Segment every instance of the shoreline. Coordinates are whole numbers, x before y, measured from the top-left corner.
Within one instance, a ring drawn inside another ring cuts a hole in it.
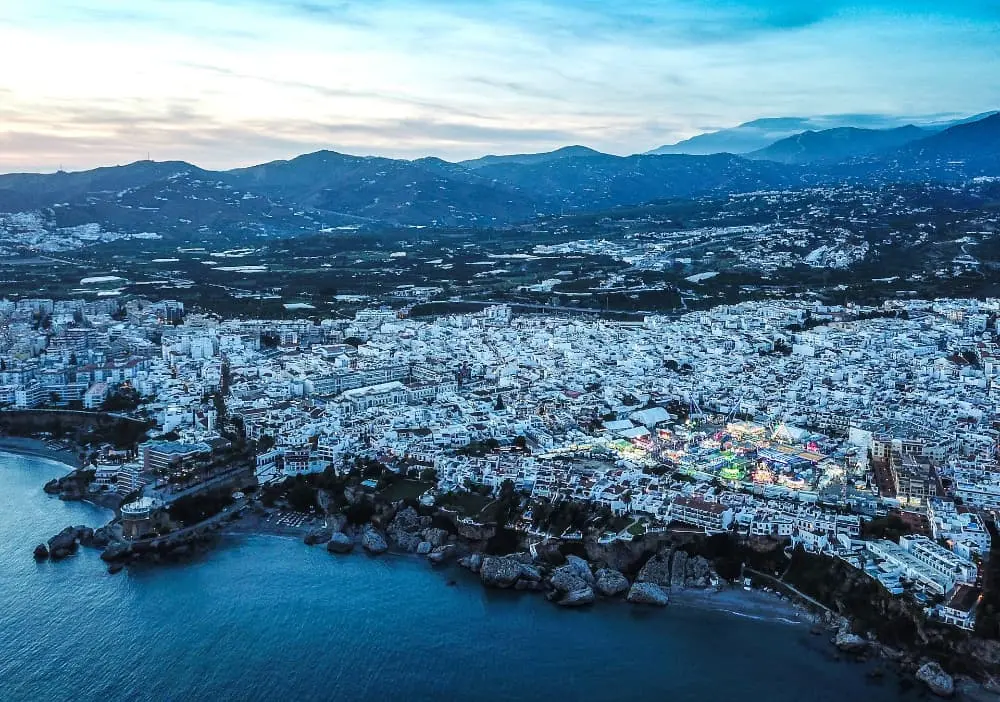
[[[66,465],[71,471],[80,468],[77,454],[63,442],[56,442],[62,445],[62,448],[54,448],[45,440],[29,437],[7,436],[0,436],[0,453],[19,455],[43,458]]]
[[[52,447],[44,440],[35,438],[2,436],[0,440],[0,455],[4,454],[44,459],[65,466],[68,474],[81,468],[76,454],[68,447],[56,449]],[[97,508],[115,513],[119,504],[117,496],[109,494],[102,495],[90,495],[74,501],[81,502]]]
[[[674,608],[718,612],[729,616],[769,623],[800,627],[816,626],[816,617],[804,607],[789,599],[757,589],[746,591],[738,585],[727,585],[719,589],[703,589],[686,588],[667,591],[670,599],[665,609]],[[303,543],[303,537],[316,527],[302,526],[279,526],[270,524],[258,519],[251,523],[246,523],[242,520],[228,524],[217,534],[224,538],[265,537],[297,542],[300,547],[325,550],[323,544],[312,546]],[[414,563],[424,562],[430,568],[452,569],[472,577],[458,579],[473,581],[481,588],[486,589],[479,577],[453,562],[438,567],[415,553],[393,549],[379,555],[369,555],[358,547],[354,552],[343,554],[329,554],[333,557],[403,558]],[[627,605],[623,597],[600,597],[596,603]]]

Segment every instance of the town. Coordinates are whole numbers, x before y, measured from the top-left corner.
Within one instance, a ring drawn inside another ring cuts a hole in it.
[[[519,509],[507,522],[530,541],[582,539],[586,531],[607,544],[675,528],[787,541],[787,547],[842,560],[896,595],[917,598],[931,617],[972,630],[991,548],[991,524],[1000,508],[996,405],[1000,300],[893,301],[878,307],[832,306],[798,301],[748,302],[670,318],[650,315],[639,321],[515,314],[504,304],[468,314],[413,319],[390,307],[363,309],[351,319],[249,320],[186,312],[181,302],[110,297],[94,301],[27,298],[0,302],[0,402],[6,412],[58,417],[99,412],[146,423],[146,435],[134,446],[93,445],[85,459],[91,472],[86,491],[121,501],[122,534],[132,540],[171,532],[159,515],[200,493],[228,492],[206,519],[243,507],[251,494],[316,474],[344,475],[360,465],[380,467],[361,487],[378,488],[380,472],[402,477],[422,504],[460,504],[466,522],[488,521],[490,498],[512,488],[520,497]],[[590,506],[568,516],[559,505]]]

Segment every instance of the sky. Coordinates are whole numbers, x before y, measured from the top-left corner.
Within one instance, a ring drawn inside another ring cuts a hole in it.
[[[576,143],[617,154],[642,152],[689,136],[763,117],[863,114],[892,123],[968,115],[1000,108],[1000,2],[989,0],[417,0],[0,0],[0,172],[71,170],[143,160],[186,160],[208,168],[227,168],[285,158],[320,149],[408,158],[434,155],[454,161],[486,154],[536,152]]]

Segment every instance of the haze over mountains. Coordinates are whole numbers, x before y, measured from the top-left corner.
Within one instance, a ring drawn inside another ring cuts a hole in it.
[[[785,117],[757,119],[734,127],[705,133],[669,145],[665,145],[652,150],[648,154],[676,154],[707,155],[717,153],[746,154],[762,150],[779,141],[807,132],[827,132],[842,128],[851,128],[869,131],[888,131],[907,126],[919,126],[928,131],[938,131],[967,122],[977,121],[996,113],[987,112],[959,119],[932,121],[923,120],[920,125],[909,124],[902,120],[887,118],[881,115],[834,115],[823,117]]]
[[[845,127],[799,132],[743,154],[646,154],[621,157],[574,145],[546,153],[487,157],[453,164],[433,157],[414,160],[351,156],[327,150],[231,171],[208,171],[184,162],[144,162],[72,173],[0,175],[0,212],[44,211],[57,227],[96,223],[108,231],[152,231],[182,239],[186,233],[210,231],[239,236],[289,236],[333,227],[375,225],[489,227],[523,223],[542,215],[572,212],[596,212],[672,198],[827,185],[844,182],[955,181],[978,176],[1000,176],[1000,113],[948,126],[903,127],[885,130]]]

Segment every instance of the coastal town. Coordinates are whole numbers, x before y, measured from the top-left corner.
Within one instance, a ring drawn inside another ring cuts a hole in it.
[[[145,435],[132,446],[92,445],[86,492],[121,502],[119,530],[125,540],[164,536],[180,525],[156,517],[197,494],[230,492],[206,520],[244,508],[259,495],[308,476],[366,472],[359,489],[377,490],[390,475],[394,489],[426,506],[457,504],[465,526],[487,526],[502,492],[511,490],[520,498],[506,522],[530,544],[595,538],[605,545],[676,530],[786,541],[786,547],[845,561],[895,595],[915,598],[932,618],[972,631],[992,543],[990,526],[1000,505],[1000,470],[996,462],[997,322],[1000,300],[897,301],[878,307],[829,306],[800,302],[744,303],[676,317],[649,316],[637,322],[516,314],[501,304],[473,314],[414,319],[388,307],[359,310],[353,319],[242,320],[187,312],[179,302],[112,298],[93,301],[24,299],[0,302],[0,403],[10,412],[58,416],[101,412],[146,423]],[[440,536],[428,549],[418,538],[409,550],[448,552]],[[872,525],[895,525],[896,538],[875,534]],[[565,515],[568,503],[588,508]]]

